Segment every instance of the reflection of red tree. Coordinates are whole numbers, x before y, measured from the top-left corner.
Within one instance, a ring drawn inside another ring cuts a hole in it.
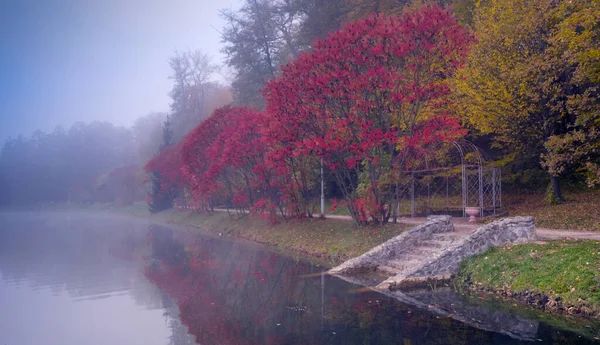
[[[167,258],[162,259],[158,269],[147,269],[146,276],[151,281],[173,298],[179,307],[182,321],[196,338],[199,343],[238,344],[281,344],[285,335],[276,332],[278,327],[276,321],[281,319],[286,311],[285,306],[302,297],[303,282],[296,277],[309,265],[282,260],[272,253],[249,250],[238,244],[226,243],[227,249],[211,250],[206,248],[222,247],[223,243],[217,240],[209,239],[199,241],[178,237],[185,242],[186,259],[184,265],[170,264]]]
[[[347,293],[353,287],[334,277],[301,278],[300,275],[314,272],[309,264],[286,259],[275,254],[250,248],[245,245],[209,238],[196,238],[190,233],[174,233],[168,236],[155,235],[153,241],[154,262],[160,262],[157,269],[147,268],[146,273],[147,277],[174,300],[179,308],[181,321],[200,344],[319,344],[323,343],[352,344],[376,343],[391,344],[409,340],[413,343],[427,344],[493,343],[494,334],[468,327],[454,320],[408,306],[375,292]],[[307,312],[290,311],[290,306],[302,306]],[[332,341],[334,332],[336,341]]]

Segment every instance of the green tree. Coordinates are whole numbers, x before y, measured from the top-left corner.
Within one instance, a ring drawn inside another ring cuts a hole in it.
[[[298,0],[297,4],[300,12],[304,17],[299,26],[298,35],[298,41],[301,48],[310,49],[316,39],[321,39],[330,33],[340,28],[344,20],[344,16],[346,11],[345,6],[345,0]]]
[[[568,72],[570,92],[565,95],[567,111],[574,116],[574,122],[566,133],[551,136],[545,144],[547,152],[542,155],[542,165],[552,174],[558,176],[567,171],[574,169],[584,173],[589,187],[600,185],[600,117],[598,96],[600,81],[600,24],[598,20],[600,13],[600,1],[594,0],[561,3],[555,14],[560,21],[550,40],[551,65],[555,68],[562,68]]]
[[[265,83],[279,73],[279,66],[298,55],[299,51],[298,32],[301,19],[300,4],[291,0],[244,0],[242,6],[237,11],[225,10],[220,11],[221,16],[227,23],[222,30],[222,40],[224,47],[222,51],[225,55],[227,65],[235,72],[231,86],[235,103],[260,108],[264,107],[264,99],[261,93]]]

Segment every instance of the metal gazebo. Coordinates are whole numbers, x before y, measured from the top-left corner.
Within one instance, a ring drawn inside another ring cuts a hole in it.
[[[481,217],[495,216],[504,213],[501,195],[501,168],[487,164],[483,152],[473,144],[467,141],[452,141],[438,144],[434,147],[420,153],[419,158],[415,159],[410,169],[400,174],[398,207],[396,211],[399,216],[419,217],[434,214],[448,214],[461,217],[466,217],[466,207],[479,207]]]

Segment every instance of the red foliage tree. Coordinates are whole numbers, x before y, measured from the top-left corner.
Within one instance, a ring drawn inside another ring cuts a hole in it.
[[[268,125],[264,134],[271,151],[272,160],[283,162],[291,172],[295,161],[321,158],[330,169],[348,204],[350,212],[356,222],[363,224],[371,219],[379,223],[387,223],[396,198],[398,174],[414,152],[422,151],[431,142],[455,138],[464,134],[456,117],[449,111],[448,96],[450,91],[447,79],[462,62],[466,55],[472,38],[458,23],[447,10],[432,5],[399,17],[387,17],[383,15],[372,15],[368,19],[348,24],[342,29],[315,43],[312,52],[303,54],[296,60],[283,67],[281,75],[267,84],[264,94],[267,100]]]
[[[182,143],[164,148],[160,153],[148,161],[144,167],[144,170],[148,173],[159,173],[161,183],[158,195],[162,195],[168,197],[173,203],[186,185],[182,172],[182,159],[181,155],[182,147]]]
[[[192,193],[198,200],[202,200],[207,207],[211,207],[217,202],[222,202],[228,207],[234,207],[240,210],[250,210],[258,212],[268,211],[271,215],[277,208],[283,214],[285,213],[279,195],[277,181],[270,168],[265,163],[264,157],[266,150],[265,143],[260,134],[260,130],[263,120],[263,114],[251,108],[226,106],[215,110],[213,114],[192,131],[186,138],[182,156],[185,164],[183,169],[184,175],[190,186]]]
[[[211,209],[215,203],[215,197],[217,197],[222,186],[222,184],[209,176],[209,170],[211,163],[209,153],[211,147],[216,139],[223,131],[225,126],[232,121],[230,114],[226,109],[229,107],[222,107],[214,111],[211,116],[204,120],[196,127],[182,140],[183,144],[181,156],[183,161],[182,173],[186,182],[190,188],[191,193],[202,208]]]

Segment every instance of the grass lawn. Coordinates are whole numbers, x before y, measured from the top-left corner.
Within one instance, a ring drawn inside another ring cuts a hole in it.
[[[556,205],[550,205],[545,202],[543,193],[531,194],[524,194],[512,193],[503,195],[503,202],[507,207],[510,216],[530,215],[536,217],[536,226],[541,227],[559,229],[582,230],[600,231],[600,190],[587,190],[583,191],[565,191],[566,202]]]
[[[337,264],[349,258],[360,255],[373,247],[398,235],[412,226],[404,224],[390,224],[384,227],[369,227],[361,228],[346,220],[334,220],[309,219],[291,220],[273,225],[267,220],[257,217],[242,216],[237,219],[232,219],[227,213],[217,212],[210,215],[205,212],[201,213],[193,213],[170,211],[172,222],[193,226],[212,233],[221,233],[236,237],[277,246],[287,250],[325,259],[332,264]]]
[[[524,244],[491,249],[483,254],[469,258],[462,263],[458,277],[460,282],[476,289],[489,289],[493,291],[504,291],[512,294],[533,293],[540,293],[553,298],[559,297],[562,304],[567,308],[571,306],[580,307],[586,312],[600,319],[600,241],[551,241],[545,244]]]

